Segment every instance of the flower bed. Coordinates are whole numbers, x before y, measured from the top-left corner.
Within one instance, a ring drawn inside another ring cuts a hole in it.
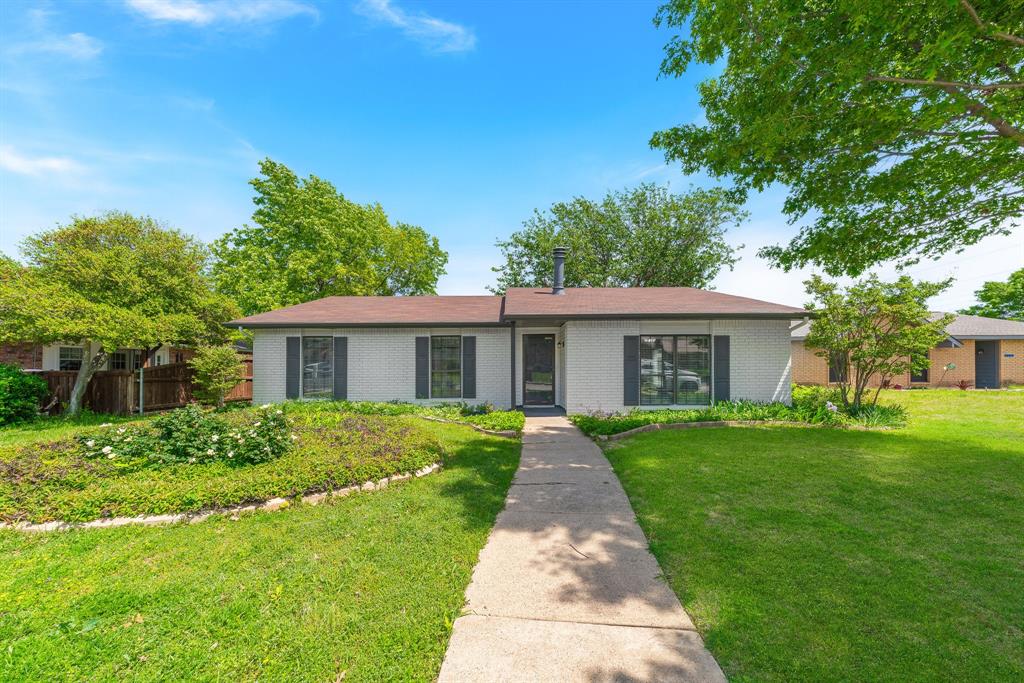
[[[130,434],[151,430],[143,440],[154,437],[150,425],[136,427],[112,426],[77,440],[70,439],[0,449],[0,519],[7,521],[80,521],[100,518],[188,512],[340,488],[420,469],[443,459],[443,449],[428,423],[410,419],[314,410],[300,404],[253,408],[227,413],[223,432],[199,430],[186,450],[173,456],[173,449],[156,437],[156,451],[133,447],[123,439]],[[264,427],[268,411],[273,415],[280,409],[294,438],[277,457],[264,461],[227,456],[238,447],[236,434],[252,440],[251,431]],[[212,445],[230,441],[234,446]]]
[[[430,405],[424,405],[402,402],[336,401],[325,402],[298,402],[288,405],[302,405],[304,410],[319,413],[328,413],[337,412],[370,415],[417,415],[434,417],[455,422],[470,424],[492,431],[510,431],[521,432],[526,421],[521,411],[508,411],[498,410],[489,404],[470,405],[463,403],[449,403]]]
[[[569,416],[570,420],[586,434],[593,436],[617,434],[648,425],[700,422],[779,421],[804,423],[840,427],[854,425],[873,427],[896,427],[905,425],[905,411],[899,405],[882,405],[862,408],[856,415],[843,410],[839,399],[834,391],[821,387],[793,387],[793,405],[778,403],[757,403],[745,401],[720,402],[703,409],[678,410],[672,409],[636,409],[624,414],[578,414]]]

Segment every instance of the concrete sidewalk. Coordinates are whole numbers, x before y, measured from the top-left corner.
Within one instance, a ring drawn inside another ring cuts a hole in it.
[[[466,615],[457,619],[439,678],[441,682],[458,681],[722,681],[726,680],[673,592],[660,577],[660,571],[619,482],[600,449],[562,417],[530,417],[526,421],[520,465],[503,510],[480,557],[467,593]]]

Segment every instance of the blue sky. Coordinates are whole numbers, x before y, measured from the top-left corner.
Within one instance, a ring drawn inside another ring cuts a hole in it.
[[[662,47],[671,35],[651,24],[658,2],[535,3],[267,0],[110,0],[106,2],[7,2],[0,3],[0,249],[14,256],[21,238],[70,217],[114,208],[152,215],[207,241],[248,220],[252,210],[250,180],[263,156],[283,162],[300,174],[327,177],[352,201],[381,203],[393,219],[418,224],[439,237],[450,258],[440,293],[483,293],[499,254],[493,242],[517,229],[532,210],[577,195],[594,197],[644,181],[668,182],[676,189],[710,184],[704,177],[686,178],[646,144],[652,131],[701,118],[695,85],[713,71],[698,67],[681,79],[657,79]],[[782,189],[751,199],[752,221],[729,234],[731,243],[746,245],[739,266],[715,280],[719,290],[793,304],[803,303],[802,274],[772,271],[753,254],[760,245],[784,241],[796,231],[781,215]],[[1024,261],[1024,236],[1019,231],[909,271],[924,278],[956,275],[960,285],[934,304],[951,309],[971,303],[973,290],[985,279],[1002,279]]]

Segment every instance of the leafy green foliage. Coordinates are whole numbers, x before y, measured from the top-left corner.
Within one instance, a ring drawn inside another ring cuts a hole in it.
[[[1010,274],[1006,282],[992,281],[985,282],[980,290],[975,291],[975,295],[979,303],[960,311],[965,314],[1024,321],[1024,267]]]
[[[225,396],[244,378],[244,366],[234,348],[228,344],[220,346],[204,346],[196,349],[193,358],[187,362],[193,371],[193,392],[198,399],[206,403],[223,407]]]
[[[422,415],[475,425],[485,429],[500,431],[522,431],[525,421],[523,413],[519,411],[499,411],[489,404],[443,403],[424,405],[397,401],[389,402],[349,401],[319,401],[315,402],[301,403],[303,410],[319,414],[346,413],[395,416],[402,415]]]
[[[265,158],[260,164],[261,176],[250,182],[256,192],[253,224],[234,229],[211,245],[216,259],[212,270],[219,291],[232,295],[247,315],[335,295],[406,295],[433,294],[448,258],[436,239],[418,226],[390,222],[381,205],[360,205],[347,200],[330,182],[314,176],[302,179],[284,165]]]
[[[741,223],[746,217],[735,194],[719,189],[695,189],[683,194],[671,194],[667,188],[643,183],[634,189],[608,193],[599,203],[582,197],[555,204],[546,212],[537,211],[507,240],[497,242],[506,263],[494,269],[498,274],[495,292],[500,293],[511,287],[547,287],[552,285],[553,269],[551,254],[554,247],[567,247],[572,256],[566,260],[565,283],[568,287],[630,287],[676,286],[707,287],[723,267],[732,267],[736,260],[733,249],[724,239],[726,227]]]
[[[43,521],[51,519],[86,520],[99,517],[184,512],[333,489],[418,469],[442,459],[445,453],[425,420],[346,413],[309,403],[292,403],[234,411],[222,415],[193,408],[180,409],[143,423],[116,425],[80,434],[77,439],[0,448],[0,519]],[[132,446],[141,436],[152,450]],[[290,432],[297,437],[289,448]]]
[[[723,401],[702,409],[634,409],[624,414],[573,414],[568,418],[585,433],[591,436],[616,434],[647,425],[715,421],[765,421],[800,422],[823,425],[901,426],[905,423],[905,416],[901,408],[891,406],[863,407],[855,413],[842,408],[837,394],[826,390],[819,392],[817,388],[794,387],[792,406],[781,403],[758,403],[746,401]]]
[[[791,189],[784,208],[791,221],[814,217],[787,246],[766,248],[760,253],[786,269],[816,262],[830,274],[859,274],[874,263],[891,259],[913,262],[922,257],[935,257],[1021,225],[1024,206],[1024,110],[1020,96],[1024,58],[1024,15],[1018,2],[958,1],[856,2],[779,3],[774,0],[672,0],[660,9],[656,22],[690,34],[675,36],[667,45],[661,73],[678,77],[696,63],[726,65],[722,73],[701,83],[699,91],[707,122],[686,124],[656,133],[651,142],[690,173],[706,171],[716,177],[731,176],[741,192],[760,191],[778,182]]]
[[[25,372],[17,366],[5,364],[0,364],[0,425],[6,425],[33,419],[39,414],[39,407],[48,394],[48,385],[42,378]]]
[[[896,375],[928,368],[928,351],[946,338],[945,327],[954,319],[950,314],[933,318],[926,305],[927,300],[949,287],[951,280],[939,282],[915,282],[906,275],[891,283],[883,282],[873,275],[844,289],[815,275],[804,283],[813,301],[806,306],[816,312],[804,344],[840,370],[837,384],[842,402],[854,412],[859,411],[870,382],[874,381],[881,387]],[[871,402],[876,405],[879,393],[877,389]]]
[[[80,409],[80,400],[93,373],[103,365],[108,355],[119,348],[152,348],[162,343],[180,345],[222,342],[228,334],[222,323],[237,315],[237,309],[227,297],[212,292],[206,277],[208,253],[200,243],[147,217],[138,217],[118,211],[91,218],[74,217],[71,223],[30,237],[23,244],[24,267],[9,260],[0,266],[0,342],[79,343],[87,345],[87,355],[72,391],[67,413],[74,414]]]

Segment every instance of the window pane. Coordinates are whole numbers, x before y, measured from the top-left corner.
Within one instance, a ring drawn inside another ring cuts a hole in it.
[[[306,398],[333,398],[333,337],[303,337],[302,341],[303,359],[303,372],[302,395]]]
[[[676,356],[676,405],[708,405],[710,401],[710,337],[702,335],[683,335],[676,338],[677,347]]]
[[[111,369],[116,370],[124,370],[128,368],[127,357],[127,352],[116,352],[111,355]]]
[[[925,368],[911,372],[910,378],[912,382],[929,382],[929,368],[925,366]],[[930,358],[926,356],[922,359],[917,359],[927,362]]]
[[[673,380],[673,336],[641,336],[640,341],[640,405],[668,405],[672,403]]]
[[[431,338],[431,398],[461,398],[461,336],[436,336]]]
[[[846,375],[846,367],[842,357],[837,354],[830,354],[829,361],[829,382],[832,383],[845,381]]]
[[[59,370],[64,371],[78,371],[81,367],[83,359],[83,349],[79,347],[60,347],[59,352]]]

